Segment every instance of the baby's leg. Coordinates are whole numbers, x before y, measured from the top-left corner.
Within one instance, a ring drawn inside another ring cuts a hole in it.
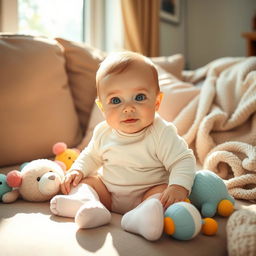
[[[90,187],[94,189],[97,191],[98,199],[88,201],[80,207],[75,217],[75,221],[79,227],[80,228],[92,228],[104,225],[110,222],[111,218],[111,212],[110,214],[111,206],[111,193],[109,192],[104,184],[99,177],[89,177],[83,181],[85,183]]]
[[[162,184],[149,189],[144,195],[142,203],[140,204],[134,209],[126,213],[123,217],[121,223],[122,228],[127,231],[140,235],[151,241],[158,240],[161,236],[163,231],[164,215],[163,211],[163,207],[159,199],[161,193],[163,192],[167,185],[166,184]]]
[[[110,194],[107,190],[105,186],[102,182],[98,177],[88,177],[81,182],[77,187],[72,188],[69,195],[58,195],[54,197],[51,201],[50,206],[51,210],[54,214],[66,217],[75,217],[75,221],[80,228],[89,228],[102,225],[107,223],[110,221],[111,215],[109,211],[111,204],[111,199]],[[94,218],[91,218],[93,214]]]

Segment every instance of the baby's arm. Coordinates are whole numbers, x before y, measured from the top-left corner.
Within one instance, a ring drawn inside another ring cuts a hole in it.
[[[169,186],[161,193],[160,200],[164,208],[164,209],[168,208],[171,204],[182,201],[184,201],[188,195],[188,193],[189,191],[185,188],[179,185],[174,184]]]
[[[71,185],[76,186],[80,183],[82,179],[97,171],[98,168],[102,165],[102,161],[98,151],[99,147],[98,143],[102,129],[105,127],[101,124],[99,124],[94,130],[93,136],[90,142],[87,147],[83,150],[73,164],[68,172],[67,172],[61,185],[61,190],[63,194],[69,194],[71,187]]]
[[[161,135],[160,140],[158,151],[159,158],[170,173],[169,178],[169,186],[162,192],[160,200],[165,208],[174,203],[180,201],[184,201],[189,194],[191,190],[193,184],[196,168],[196,163],[194,155],[192,150],[188,148],[188,146],[184,139],[178,135],[174,126],[170,124],[163,132]],[[170,141],[170,144],[165,142]]]
[[[78,170],[72,170],[68,172],[67,172],[61,184],[61,192],[64,194],[69,194],[71,187],[71,183],[74,187],[78,185],[83,178],[83,176],[84,176],[82,172]]]

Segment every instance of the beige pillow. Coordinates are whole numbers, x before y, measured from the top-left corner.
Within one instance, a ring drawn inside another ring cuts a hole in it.
[[[52,148],[53,144],[59,141],[64,141],[70,147],[76,146],[81,139],[81,132],[78,119],[68,84],[67,76],[65,70],[65,60],[61,48],[58,46],[56,41],[46,39],[21,36],[2,36],[0,38],[0,117],[1,123],[0,142],[0,165],[10,165],[40,158],[46,158],[52,155]]]
[[[160,67],[158,67],[159,79],[160,90],[164,93],[163,99],[158,111],[161,117],[170,122],[174,121],[174,120],[178,115],[182,109],[200,93],[200,88],[196,87],[192,84],[181,80],[177,78],[171,74],[167,72]]]
[[[88,127],[87,127],[85,135],[81,142],[81,143],[76,147],[81,150],[85,148],[87,146],[90,141],[92,137],[95,126],[99,123],[105,120],[102,113],[101,112],[96,103],[94,103],[91,114],[89,121]]]
[[[150,59],[154,62],[154,63],[158,65],[166,71],[174,76],[179,79],[182,79],[182,72],[184,68],[184,62],[185,64],[184,57],[182,54],[176,54],[171,56],[154,57]]]
[[[68,76],[70,86],[74,100],[75,105],[79,118],[82,128],[84,133],[86,129],[96,95],[96,72],[99,66],[99,63],[104,59],[104,53],[85,44],[78,43],[66,40],[59,38],[55,38],[64,48],[64,53],[66,60],[66,65]]]

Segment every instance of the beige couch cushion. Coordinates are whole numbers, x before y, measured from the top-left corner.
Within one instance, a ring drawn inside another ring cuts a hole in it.
[[[0,142],[0,165],[6,165],[24,162],[39,158],[45,158],[51,156],[52,145],[58,141],[65,141],[71,147],[77,145],[81,138],[81,133],[78,119],[68,84],[68,80],[65,70],[65,60],[61,49],[56,42],[41,38],[36,38],[21,36],[7,36],[1,35],[0,40],[0,116],[1,123]]]
[[[179,114],[188,103],[193,101],[196,96],[200,93],[200,88],[196,87],[192,84],[181,80],[166,71],[160,67],[158,67],[159,81],[160,88],[164,95],[163,99],[159,108],[158,112],[166,121],[173,122],[178,114]]]
[[[174,54],[176,55],[167,56],[155,57],[151,58],[152,61],[157,65],[158,65],[166,71],[174,76],[179,79],[182,79],[182,72],[184,69],[185,62],[184,57],[182,54]]]
[[[66,60],[66,67],[68,75],[69,81],[70,86],[74,100],[76,109],[79,117],[80,123],[84,133],[88,123],[88,121],[92,108],[96,95],[96,81],[95,79],[97,70],[100,62],[102,61],[104,54],[100,51],[85,44],[78,43],[66,40],[59,38],[55,38],[64,48],[64,53]]]

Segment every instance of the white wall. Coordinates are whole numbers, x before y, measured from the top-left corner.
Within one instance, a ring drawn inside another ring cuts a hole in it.
[[[181,0],[180,7],[180,19],[179,23],[172,23],[165,20],[160,19],[160,56],[172,55],[176,53],[180,53],[185,54],[186,52],[186,43],[185,22],[185,12],[186,8],[185,4],[186,4],[184,0]]]
[[[169,23],[161,22],[161,40],[161,55],[171,55],[175,53],[180,52],[184,54],[186,61],[186,68],[193,69],[200,67],[217,58],[227,56],[246,56],[246,40],[240,35],[244,32],[252,31],[252,18],[256,10],[256,0],[181,0],[181,19],[180,24],[177,25]]]

